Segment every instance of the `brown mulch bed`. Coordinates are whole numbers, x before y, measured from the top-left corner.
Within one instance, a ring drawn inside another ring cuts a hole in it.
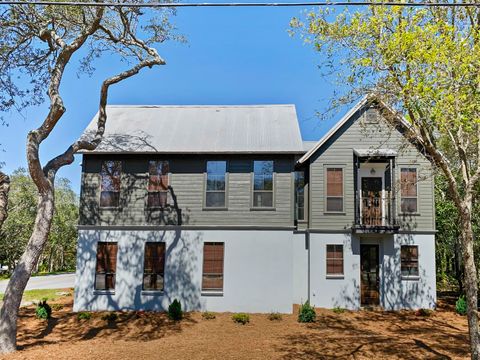
[[[296,315],[283,315],[282,320],[270,321],[267,314],[250,314],[250,324],[244,325],[234,324],[229,313],[218,313],[214,320],[204,320],[200,313],[190,313],[180,322],[170,321],[164,313],[121,312],[116,321],[101,320],[104,313],[94,313],[90,320],[78,320],[76,313],[72,313],[72,297],[67,297],[55,302],[64,304],[64,308],[53,312],[53,318],[48,321],[42,321],[35,318],[33,305],[21,309],[18,329],[20,350],[4,358],[7,359],[164,359],[395,359],[459,359],[468,357],[468,334],[466,318],[455,314],[451,305],[441,302],[438,310],[428,317],[418,316],[414,312],[348,311],[338,314],[330,310],[317,309],[317,322],[310,324],[301,324],[296,321]]]

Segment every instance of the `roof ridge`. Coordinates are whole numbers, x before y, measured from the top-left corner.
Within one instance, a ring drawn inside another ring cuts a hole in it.
[[[108,105],[106,107],[119,108],[168,108],[166,107],[173,108],[234,108],[257,107],[295,107],[295,104],[259,104],[237,105],[212,105],[208,104],[202,105],[203,104],[180,105],[167,105],[161,104],[157,105],[153,104],[149,105],[145,104],[136,104],[138,105],[132,104],[128,105],[116,104]]]

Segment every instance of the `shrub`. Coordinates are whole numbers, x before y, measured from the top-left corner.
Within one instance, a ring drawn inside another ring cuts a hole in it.
[[[117,320],[118,319],[118,315],[114,312],[110,312],[110,313],[105,314],[102,316],[102,320],[105,320],[109,322],[113,322]]]
[[[57,311],[61,310],[65,307],[63,306],[65,305],[56,303],[51,305],[52,310]]]
[[[248,323],[249,323],[249,315],[245,313],[237,313],[232,316],[232,320],[236,323],[238,323],[244,325]]]
[[[278,321],[282,320],[282,315],[280,313],[276,312],[273,312],[268,315],[268,319],[271,321]]]
[[[345,311],[345,309],[340,307],[335,307],[331,310],[335,313],[338,314],[344,313]]]
[[[89,320],[92,316],[92,314],[88,312],[80,312],[77,314],[77,318],[80,320]]]
[[[46,320],[51,318],[52,309],[51,308],[49,304],[48,306],[46,299],[43,299],[43,300],[39,302],[36,308],[36,316],[37,318]]]
[[[460,296],[456,302],[455,307],[455,311],[462,316],[467,314],[467,305],[464,294],[461,296]]]
[[[306,301],[305,303],[300,306],[298,317],[298,322],[305,323],[310,323],[315,321],[316,317],[316,315],[314,307],[309,304],[309,301]]]
[[[173,320],[177,321],[182,319],[183,315],[181,304],[177,299],[173,299],[175,300],[169,305],[168,310],[168,317],[172,320]]]
[[[202,318],[206,320],[212,320],[216,318],[216,315],[214,313],[207,311],[206,311],[202,313]]]
[[[414,313],[418,316],[428,317],[431,316],[432,312],[432,310],[428,309],[420,308],[422,309],[419,309]]]

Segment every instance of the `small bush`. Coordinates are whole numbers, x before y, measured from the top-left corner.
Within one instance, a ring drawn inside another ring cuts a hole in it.
[[[38,303],[38,304],[36,308],[36,316],[37,318],[46,320],[51,318],[52,309],[51,309],[50,305],[48,305],[46,300],[45,299]]]
[[[316,317],[315,308],[309,304],[308,300],[307,302],[306,302],[300,306],[298,317],[298,322],[303,323],[310,323],[315,321]]]
[[[87,320],[91,319],[92,315],[90,312],[80,312],[77,314],[77,318],[80,320]]]
[[[271,321],[278,321],[282,320],[282,315],[280,313],[276,312],[273,312],[268,315],[268,319]]]
[[[202,318],[206,320],[212,320],[216,318],[216,315],[214,313],[207,311],[206,311],[202,313]]]
[[[64,307],[64,305],[62,304],[54,303],[56,304],[52,304],[51,307],[53,311],[58,311],[63,309]]]
[[[249,323],[250,319],[249,320],[249,315],[245,313],[237,313],[232,316],[232,320],[236,323],[238,323],[244,325],[248,323]]]
[[[110,313],[105,314],[102,316],[102,320],[105,320],[109,322],[113,322],[117,320],[118,319],[118,315],[114,312],[110,312]]]
[[[420,308],[422,309],[419,309],[414,313],[418,316],[427,317],[431,316],[432,312],[432,310],[428,309]]]
[[[461,295],[456,302],[455,306],[455,310],[458,314],[463,316],[467,314],[467,305],[466,300],[464,295]]]
[[[173,320],[177,321],[182,319],[183,315],[181,304],[177,299],[173,299],[175,300],[169,305],[168,310],[168,317],[172,320]]]
[[[333,312],[337,314],[341,314],[345,312],[345,309],[340,307],[334,307],[332,310]]]

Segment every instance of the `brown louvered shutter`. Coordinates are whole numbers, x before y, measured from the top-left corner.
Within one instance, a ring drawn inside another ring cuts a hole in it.
[[[165,252],[165,243],[161,242],[147,242],[145,245],[144,275],[143,286],[143,290],[156,290],[160,291],[163,290],[164,280]]]
[[[99,242],[97,246],[97,258],[96,271],[95,288],[99,290],[113,290],[115,287],[115,279],[117,256],[117,243],[107,242]]]
[[[223,278],[224,256],[224,243],[204,243],[203,269],[202,290],[214,290],[219,291],[223,290]]]
[[[327,245],[326,257],[327,275],[343,275],[344,271],[343,256],[343,245]]]

